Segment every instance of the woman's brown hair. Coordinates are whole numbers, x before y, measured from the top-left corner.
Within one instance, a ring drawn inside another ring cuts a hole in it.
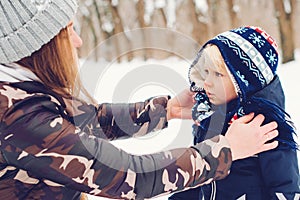
[[[68,29],[68,26],[60,31],[57,35],[46,44],[41,47],[38,51],[34,52],[31,56],[21,59],[18,63],[34,72],[41,81],[48,87],[58,93],[66,97],[79,97],[79,94],[82,93],[87,97],[94,102],[91,97],[83,87],[80,80],[78,72],[78,60],[76,50],[72,45]]]

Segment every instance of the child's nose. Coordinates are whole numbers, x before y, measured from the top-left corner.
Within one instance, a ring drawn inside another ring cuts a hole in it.
[[[207,75],[204,81],[204,86],[208,86],[208,87],[212,86],[212,81],[210,76],[208,75]]]

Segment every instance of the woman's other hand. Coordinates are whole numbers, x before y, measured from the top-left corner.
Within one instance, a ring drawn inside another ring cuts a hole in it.
[[[278,131],[276,130],[277,126],[277,122],[271,122],[262,126],[264,120],[264,116],[260,114],[253,118],[255,114],[251,113],[253,114],[246,115],[234,121],[229,128],[225,136],[229,142],[231,148],[233,161],[234,160],[245,158],[256,154],[265,151],[276,148],[278,145],[278,141],[268,142],[278,136]]]

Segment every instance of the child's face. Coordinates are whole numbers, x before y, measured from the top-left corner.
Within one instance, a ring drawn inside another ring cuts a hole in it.
[[[226,103],[233,99],[237,98],[237,95],[234,86],[230,77],[226,70],[221,70],[213,66],[206,66],[204,69],[205,80],[204,81],[204,89],[211,103],[215,105],[218,105]]]
[[[237,98],[237,94],[231,78],[228,72],[225,67],[226,67],[224,62],[218,49],[214,46],[206,48],[207,56],[202,56],[204,57],[199,59],[205,59],[204,63],[199,60],[199,63],[202,63],[201,69],[201,73],[204,80],[203,85],[207,95],[211,103],[215,105],[220,105],[228,102],[236,98]]]

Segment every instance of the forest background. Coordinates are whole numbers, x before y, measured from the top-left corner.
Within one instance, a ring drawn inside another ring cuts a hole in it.
[[[206,41],[217,34],[230,29],[245,25],[258,26],[264,29],[268,33],[273,36],[278,43],[282,58],[281,62],[284,63],[294,60],[294,50],[300,47],[300,24],[300,0],[80,0],[80,5],[77,20],[77,29],[84,41],[84,43],[79,52],[80,57],[96,60],[100,58],[104,58],[109,61],[114,60],[120,61],[125,60],[130,61],[134,58],[142,58],[146,60],[150,58],[163,59],[173,56],[189,59],[193,58],[200,47]]]

